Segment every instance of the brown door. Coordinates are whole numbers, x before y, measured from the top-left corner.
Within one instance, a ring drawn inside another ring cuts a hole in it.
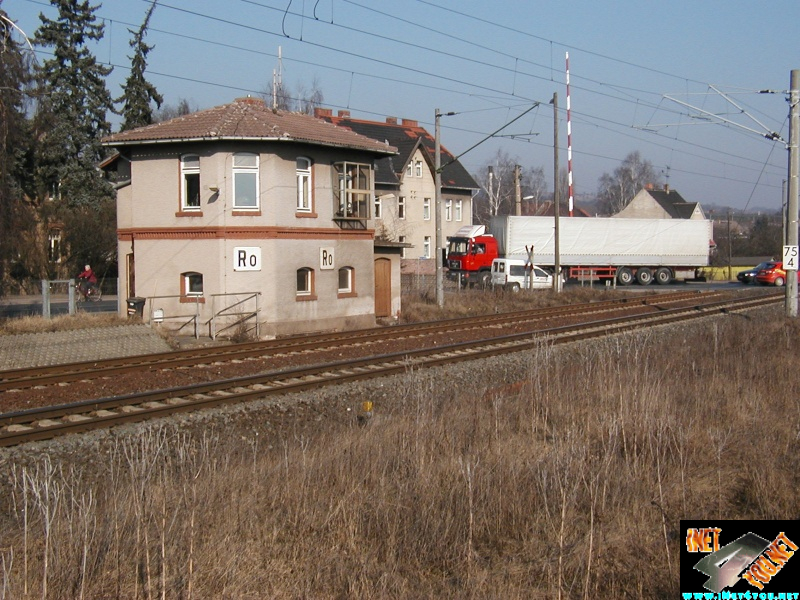
[[[374,261],[375,285],[375,317],[391,317],[392,298],[391,281],[391,263],[390,259],[384,258],[379,258]]]
[[[127,284],[128,290],[128,297],[136,296],[135,281],[135,267],[134,254],[130,253],[126,255],[127,261],[127,272],[128,280]]]

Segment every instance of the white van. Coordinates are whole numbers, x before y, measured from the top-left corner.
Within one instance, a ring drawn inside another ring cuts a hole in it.
[[[526,259],[499,258],[493,260],[491,270],[491,282],[493,286],[501,286],[511,291],[516,292],[522,289],[552,288],[553,282],[553,276],[541,268],[535,265],[530,265]]]

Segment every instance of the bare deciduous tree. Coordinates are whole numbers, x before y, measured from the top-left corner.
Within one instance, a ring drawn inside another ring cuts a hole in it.
[[[474,179],[480,184],[481,189],[476,197],[473,212],[476,222],[487,225],[493,216],[511,214],[515,214],[516,191],[515,176],[515,169],[520,162],[517,157],[512,157],[502,149],[497,151],[496,155],[481,167],[479,174],[473,174]],[[533,168],[520,168],[520,179],[521,197],[533,196],[528,200],[533,203],[540,201],[545,193],[546,182],[543,168],[538,166]]]
[[[616,168],[612,174],[605,173],[600,177],[598,187],[598,205],[601,211],[607,214],[616,214],[630,202],[639,190],[649,184],[660,186],[660,178],[650,161],[643,159],[637,150],[627,155],[620,165]]]

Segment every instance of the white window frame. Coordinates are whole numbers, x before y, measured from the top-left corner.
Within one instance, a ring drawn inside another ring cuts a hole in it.
[[[431,198],[423,198],[423,220],[428,221],[431,219]]]
[[[199,155],[193,154],[187,154],[180,157],[181,171],[181,211],[197,211],[201,210],[200,186],[200,159]],[[190,203],[190,180],[196,179],[196,205]]]
[[[414,163],[413,165],[413,160],[410,160],[407,166],[406,172],[406,176],[408,177],[412,177],[413,175],[413,169]]]
[[[402,220],[406,220],[406,199],[403,195],[398,198],[398,219]]]
[[[312,203],[312,162],[308,157],[296,157],[297,202],[296,208],[297,212],[312,212],[313,208]]]
[[[314,278],[314,270],[307,267],[303,267],[297,270],[296,289],[296,296],[310,296],[313,294]],[[300,274],[304,273],[304,289],[300,287]]]
[[[343,267],[338,270],[338,294],[348,294],[353,292],[354,270],[352,267]],[[346,280],[344,288],[342,285],[342,278],[344,274]]]
[[[431,240],[431,236],[424,236],[423,247],[423,254],[424,258],[429,259],[431,258],[431,246],[432,242]]]
[[[449,222],[452,221],[452,207],[453,203],[452,199],[446,199],[445,202],[445,220]]]
[[[203,280],[203,274],[198,272],[184,272],[182,275],[184,281],[183,290],[185,296],[197,296],[195,297],[203,296],[204,291]],[[198,277],[199,279],[199,289],[192,289],[196,286]],[[192,283],[194,278],[194,284]]]
[[[455,219],[457,222],[461,222],[463,218],[463,200],[456,200],[455,207]]]
[[[419,178],[423,176],[422,164],[422,160],[416,160],[415,163],[415,176]]]
[[[260,207],[259,199],[260,195],[259,188],[259,168],[260,158],[258,154],[246,152],[233,153],[233,165],[232,169],[233,177],[233,208],[236,210],[245,210],[258,211]],[[255,197],[252,204],[238,204],[239,200],[237,188],[237,180],[244,175],[249,175],[254,177],[254,191]],[[237,159],[246,159],[254,158],[255,165],[247,165],[237,164]]]
[[[397,240],[401,243],[405,243],[406,241],[406,236],[404,235],[400,235]],[[402,246],[401,251],[401,258],[404,259],[406,258],[406,248]]]
[[[374,201],[374,219],[382,219],[382,198],[376,195]]]
[[[48,260],[53,263],[57,264],[62,262],[62,232],[59,230],[50,230],[48,234]]]

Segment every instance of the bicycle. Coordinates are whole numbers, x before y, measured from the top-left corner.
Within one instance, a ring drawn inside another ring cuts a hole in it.
[[[97,284],[93,284],[85,280],[82,280],[77,283],[76,288],[78,292],[78,302],[84,302],[88,301],[97,302],[102,299],[102,293],[99,286]]]

